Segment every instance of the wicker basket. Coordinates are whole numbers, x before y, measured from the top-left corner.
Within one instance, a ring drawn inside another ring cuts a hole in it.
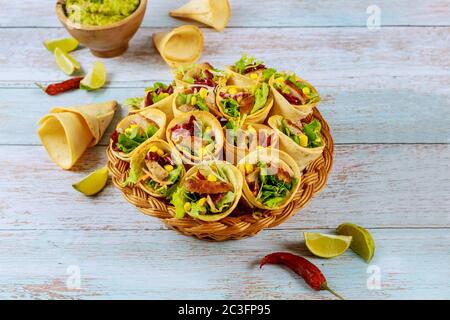
[[[332,166],[334,144],[328,125],[318,110],[314,109],[313,114],[304,120],[308,121],[315,117],[321,122],[322,126],[321,132],[326,144],[322,156],[310,164],[304,171],[300,187],[292,202],[283,209],[263,212],[259,211],[244,213],[237,215],[233,214],[217,222],[204,222],[188,217],[179,220],[174,217],[175,211],[174,207],[166,202],[150,196],[137,186],[121,188],[119,182],[126,180],[129,164],[115,157],[109,148],[107,149],[108,165],[114,185],[121,190],[126,199],[144,214],[158,218],[169,227],[183,234],[205,240],[220,241],[234,239],[239,239],[257,234],[261,230],[277,226],[306,206],[313,196],[323,189],[325,185]]]

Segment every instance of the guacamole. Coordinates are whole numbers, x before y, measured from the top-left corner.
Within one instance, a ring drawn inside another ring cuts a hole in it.
[[[124,19],[133,13],[138,7],[140,3],[140,0],[66,0],[66,13],[68,17],[72,22],[90,26],[102,26],[114,23]]]

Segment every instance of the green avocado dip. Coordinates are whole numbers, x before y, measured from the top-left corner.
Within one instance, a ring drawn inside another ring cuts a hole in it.
[[[103,26],[117,22],[124,19],[132,14],[138,7],[140,3],[140,0],[66,0],[65,7],[67,16],[72,22],[82,24],[80,25],[95,26]]]

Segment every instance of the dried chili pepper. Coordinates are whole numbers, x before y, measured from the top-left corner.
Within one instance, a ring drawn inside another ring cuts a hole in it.
[[[296,273],[303,278],[308,285],[313,289],[317,291],[324,290],[328,291],[340,299],[344,300],[341,296],[328,287],[325,277],[318,267],[313,264],[306,259],[300,256],[285,252],[276,252],[265,256],[262,260],[260,264],[260,268],[266,264],[279,264],[284,265]]]
[[[36,83],[37,86],[44,90],[47,94],[52,96],[72,90],[81,88],[80,87],[80,82],[82,81],[83,77],[75,77],[62,82],[58,83],[51,84],[46,87],[45,87],[40,84]]]

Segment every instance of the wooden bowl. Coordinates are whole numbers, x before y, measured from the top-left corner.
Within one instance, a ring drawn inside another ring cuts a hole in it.
[[[89,48],[94,55],[103,58],[109,58],[118,56],[122,54],[127,50],[129,41],[137,31],[143,20],[145,13],[147,4],[147,0],[141,0],[139,5],[135,12],[121,21],[103,26],[86,26],[75,23],[68,19],[64,10],[65,0],[58,0],[56,4],[56,13],[58,18],[69,33],[83,45]]]

